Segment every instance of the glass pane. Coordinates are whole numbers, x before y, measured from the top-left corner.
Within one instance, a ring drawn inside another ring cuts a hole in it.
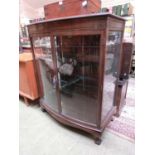
[[[50,37],[41,37],[43,38],[38,38],[34,39],[33,45],[34,43],[34,48],[35,56],[39,63],[39,67],[42,83],[43,87],[43,91],[44,95],[42,99],[43,99],[43,102],[49,105],[53,110],[58,111],[57,101],[56,97],[56,77],[54,69],[54,63],[52,54],[51,50]]]
[[[105,117],[111,109],[113,105],[113,102],[115,90],[115,82],[116,80],[119,67],[120,55],[121,36],[121,32],[117,31],[119,32],[110,31],[109,34],[108,38],[107,51],[105,58],[105,65],[104,82],[103,100],[103,107],[102,114],[102,118],[106,118]]]
[[[98,78],[99,54],[99,50],[100,36],[98,35],[94,35],[90,36],[66,36],[58,37],[60,36],[55,37],[55,41],[57,60],[57,64],[59,72],[59,83],[61,95],[62,114],[87,122],[91,123],[96,124],[97,107],[98,91]]]

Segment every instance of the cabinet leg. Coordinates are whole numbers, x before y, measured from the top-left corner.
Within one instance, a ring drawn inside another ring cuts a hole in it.
[[[97,137],[99,138],[95,138],[95,144],[100,145],[102,141],[101,138]]]
[[[111,121],[114,121],[114,117],[113,118],[112,116]]]
[[[41,111],[43,112],[47,112],[46,111],[45,109],[41,107]]]
[[[25,96],[24,98],[24,101],[27,106],[29,105],[28,100]]]
[[[95,144],[100,145],[102,141],[101,137],[102,133],[97,133],[94,135],[95,143]]]
[[[121,116],[120,115],[120,112],[118,110],[115,115],[117,117]]]

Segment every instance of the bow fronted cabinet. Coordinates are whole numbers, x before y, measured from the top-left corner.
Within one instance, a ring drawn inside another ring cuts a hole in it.
[[[119,77],[121,69],[122,42],[125,20],[117,16],[110,14],[99,14],[95,14],[75,16],[63,18],[54,19],[28,25],[28,29],[32,48],[33,56],[35,60],[39,61],[39,66],[36,64],[36,73],[39,80],[39,91],[43,91],[43,96],[40,100],[40,104],[43,110],[48,112],[53,118],[62,123],[85,131],[92,134],[97,144],[101,144],[101,134],[109,122],[113,119],[113,115],[116,113],[115,98],[115,88],[117,83],[121,83]],[[37,48],[42,49],[38,52]]]

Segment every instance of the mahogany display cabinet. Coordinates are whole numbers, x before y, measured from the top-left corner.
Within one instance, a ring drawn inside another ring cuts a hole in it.
[[[83,15],[54,19],[29,25],[28,28],[34,59],[39,61],[39,66],[40,74],[36,73],[41,84],[40,88],[44,94],[40,101],[41,108],[49,113],[53,118],[62,123],[85,131],[93,135],[93,136],[97,145],[101,143],[101,135],[106,126],[113,118],[113,116],[116,112],[116,106],[114,105],[115,83],[119,82],[119,77],[120,71],[122,40],[125,22],[123,18],[110,14],[97,14]],[[42,48],[43,53],[39,54],[34,53],[36,48]]]

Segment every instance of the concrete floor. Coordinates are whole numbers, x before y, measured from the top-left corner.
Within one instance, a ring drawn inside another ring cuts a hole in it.
[[[21,101],[19,101],[19,113],[20,125],[19,138],[20,136],[19,143],[20,148],[19,153],[21,155],[134,155],[134,144],[111,133],[105,130],[102,136],[102,141],[101,145],[96,145],[92,137],[84,132],[79,131],[79,130],[64,126],[59,123],[52,118],[46,113],[43,113],[38,105],[27,106]]]

